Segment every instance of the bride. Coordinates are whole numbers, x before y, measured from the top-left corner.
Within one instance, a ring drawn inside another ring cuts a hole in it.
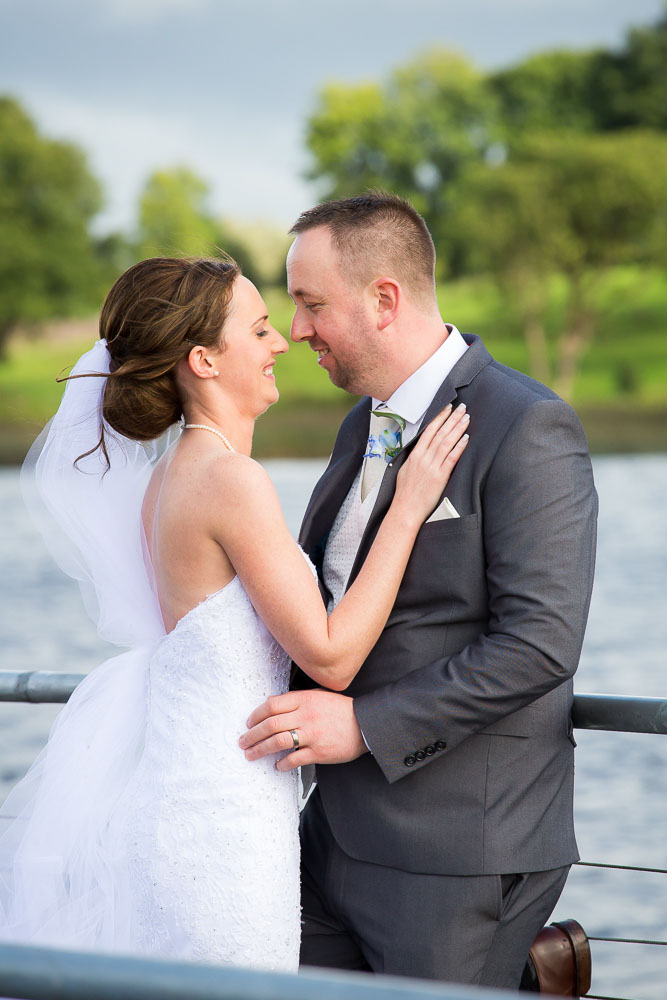
[[[291,538],[269,476],[250,456],[255,419],[278,399],[273,364],[289,345],[270,323],[262,297],[231,260],[162,259],[142,260],[119,278],[103,304],[100,341],[73,368],[58,412],[34,447],[23,472],[56,559],[78,582],[101,637],[128,649],[85,677],[55,723],[45,750],[6,801],[1,816],[13,818],[0,841],[0,938],[60,946],[155,954],[264,968],[297,969],[300,925],[296,771],[279,772],[269,760],[249,763],[237,744],[253,706],[287,689],[291,658],[322,687],[344,691],[374,645],[389,614],[418,530],[435,507],[467,440],[461,414],[444,412],[426,429],[399,474],[395,498],[359,575],[328,620],[312,566]],[[159,457],[155,442],[181,420],[184,429]]]

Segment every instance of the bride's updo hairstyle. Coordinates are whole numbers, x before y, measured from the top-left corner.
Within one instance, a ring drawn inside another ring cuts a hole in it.
[[[100,336],[106,340],[111,362],[103,399],[103,417],[110,426],[125,437],[141,441],[155,439],[181,418],[182,403],[175,377],[175,369],[195,345],[213,349],[224,343],[223,328],[232,295],[234,282],[241,272],[237,264],[229,257],[222,259],[151,258],[141,261],[124,272],[110,290],[103,305],[100,318]]]
[[[148,441],[157,438],[181,418],[183,405],[175,376],[177,366],[196,344],[208,348],[224,347],[224,324],[227,317],[235,280],[242,272],[231,256],[218,258],[150,258],[133,265],[118,278],[105,299],[100,315],[99,336],[105,339],[110,357],[110,368],[103,395],[102,416],[109,426],[123,436],[138,441]],[[103,425],[100,439],[93,451],[99,449],[109,465]],[[91,377],[85,374],[70,377]]]

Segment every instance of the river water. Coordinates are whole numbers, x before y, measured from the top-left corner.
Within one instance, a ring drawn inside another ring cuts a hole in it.
[[[576,685],[579,692],[667,696],[667,455],[600,457],[593,462],[600,501],[598,564],[588,629]],[[22,507],[16,469],[0,469],[0,669],[85,671],[109,655],[109,647],[99,641],[81,607],[77,587],[55,568]],[[579,732],[575,802],[578,837],[582,860],[667,869],[667,738],[657,736]],[[667,876],[574,867],[553,919],[576,918],[591,936],[667,939]],[[667,947],[593,942],[593,993],[639,1000],[664,1000],[667,996]],[[44,741],[58,707],[0,704],[0,798],[23,773]],[[324,461],[266,461],[266,465],[278,489],[291,530],[296,533],[310,490],[324,467]]]

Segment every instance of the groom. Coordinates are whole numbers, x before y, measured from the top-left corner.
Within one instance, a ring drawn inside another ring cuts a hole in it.
[[[345,694],[305,688],[270,700],[250,716],[248,741],[263,754],[297,748],[277,763],[280,770],[317,762],[317,786],[302,815],[303,963],[517,988],[532,940],[549,917],[577,854],[572,819],[573,745],[570,709],[593,579],[597,503],[586,440],[574,411],[544,386],[494,360],[476,335],[463,335],[440,318],[434,282],[434,247],[425,223],[409,204],[392,196],[375,193],[318,206],[299,217],[287,263],[289,292],[295,304],[291,337],[308,343],[334,384],[363,397],[343,422],[327,469],[313,492],[299,539],[318,569],[324,601],[332,608],[356,576],[391,500],[398,471],[423,427],[447,404],[465,404],[471,416],[470,439],[433,517],[422,527],[385,631]],[[400,449],[396,456],[367,453],[370,411],[384,406]],[[379,485],[363,489],[372,462]]]

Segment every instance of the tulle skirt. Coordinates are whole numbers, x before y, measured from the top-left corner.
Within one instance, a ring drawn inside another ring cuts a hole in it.
[[[148,667],[154,646],[140,648],[107,660],[82,681],[53,725],[47,745],[0,809],[3,833],[0,837],[0,939],[62,947],[122,951],[131,951],[132,941],[127,845],[110,820],[141,759],[146,727]]]

